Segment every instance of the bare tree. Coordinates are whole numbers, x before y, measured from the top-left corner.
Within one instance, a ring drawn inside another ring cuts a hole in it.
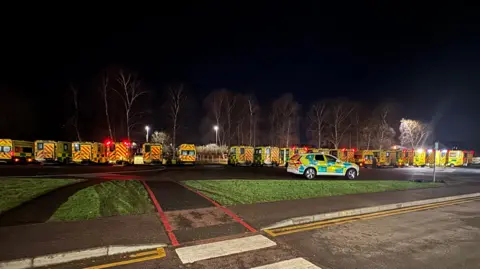
[[[316,140],[318,147],[322,147],[323,132],[325,125],[327,106],[325,102],[321,101],[317,101],[316,103],[312,104],[307,115],[310,123],[309,131],[312,135],[312,137]]]
[[[222,115],[227,92],[228,91],[224,89],[211,92],[205,99],[204,104],[210,116],[213,117],[214,124],[218,127],[219,138],[221,138],[220,134],[225,133],[224,130],[223,118]],[[220,139],[219,144],[223,144],[223,139]]]
[[[115,140],[115,138],[113,135],[112,129],[109,112],[109,103],[108,99],[109,87],[109,74],[105,73],[102,78],[102,84],[100,88],[100,91],[102,95],[104,103],[105,114],[110,138]]]
[[[168,155],[173,154],[174,154],[175,150],[172,149],[176,148],[171,143],[171,138],[168,134],[168,133],[161,131],[155,131],[151,136],[151,142],[153,143],[157,143],[162,144],[163,153]]]
[[[292,140],[298,140],[298,132],[296,123],[298,119],[298,111],[300,106],[294,99],[292,93],[288,93],[281,96],[273,102],[272,107],[272,116],[274,120],[274,130],[270,130],[277,135],[274,137],[279,139],[281,146],[290,147]]]
[[[232,132],[231,133],[232,126],[232,116],[237,100],[237,95],[231,92],[225,92],[225,101],[224,99],[225,112],[227,119],[227,133],[226,131],[227,139],[227,146],[231,146],[231,142]]]
[[[72,85],[70,85],[70,88],[72,92],[73,96],[74,110],[74,114],[71,119],[72,125],[74,128],[76,132],[77,137],[77,141],[82,141],[79,130],[78,123],[79,114],[78,95],[78,90]]]
[[[328,137],[329,142],[333,144],[334,148],[337,149],[342,141],[346,132],[349,130],[352,125],[350,117],[355,108],[353,104],[348,101],[342,100],[334,100],[330,102],[329,121],[328,119],[329,127],[330,131]]]
[[[376,131],[374,126],[372,124],[368,124],[368,125],[363,126],[360,131],[360,143],[358,147],[360,147],[364,149],[369,150],[372,145],[372,140],[374,136],[375,131]]]
[[[375,115],[373,121],[376,125],[375,139],[378,143],[377,148],[381,149],[390,147],[394,142],[395,132],[393,128],[389,124],[388,119],[390,112],[391,114],[392,106],[387,103],[379,106],[375,111]]]
[[[431,134],[431,128],[429,124],[420,121],[407,119],[401,119],[399,128],[400,132],[400,139],[401,145],[413,148],[423,147],[429,138]]]
[[[117,81],[120,85],[120,89],[112,88],[122,99],[125,110],[125,119],[127,135],[128,140],[130,140],[130,133],[134,126],[138,124],[138,117],[144,112],[134,112],[134,105],[136,100],[141,96],[147,93],[140,88],[140,81],[134,76],[121,70],[117,76]]]
[[[177,87],[169,87],[168,92],[170,97],[169,114],[170,118],[172,122],[172,145],[174,149],[176,146],[176,141],[177,131],[179,123],[179,117],[181,110],[183,107],[187,97],[184,91],[183,84],[179,84],[181,85]],[[173,157],[175,157],[175,150],[173,153]]]
[[[248,107],[249,119],[249,136],[248,134],[249,141],[249,145],[255,145],[255,136],[254,136],[256,125],[256,120],[255,118],[257,114],[258,110],[258,105],[256,99],[254,95],[248,95],[247,98]]]

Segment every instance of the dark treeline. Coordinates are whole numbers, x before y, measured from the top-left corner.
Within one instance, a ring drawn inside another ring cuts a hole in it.
[[[16,93],[12,90],[5,92],[1,108],[0,137],[18,139],[36,139],[102,141],[110,137],[115,140],[129,139],[140,142],[145,142],[145,125],[151,126],[151,132],[160,131],[169,135],[174,145],[185,143],[206,144],[215,142],[214,126],[218,126],[219,143],[225,145],[274,145],[285,147],[301,144],[308,144],[320,147],[333,148],[351,147],[368,149],[377,148],[386,148],[398,143],[408,146],[416,146],[428,143],[432,136],[432,131],[428,125],[417,121],[403,120],[396,115],[400,108],[393,102],[385,102],[373,106],[346,99],[311,100],[311,104],[299,104],[291,93],[285,93],[268,103],[259,102],[254,93],[246,94],[227,89],[213,89],[207,96],[199,97],[194,94],[196,90],[183,83],[175,83],[161,89],[152,88],[141,80],[140,76],[127,70],[111,69],[101,74],[93,83],[70,84],[61,95],[40,103],[33,99]],[[44,113],[44,108],[50,112]]]

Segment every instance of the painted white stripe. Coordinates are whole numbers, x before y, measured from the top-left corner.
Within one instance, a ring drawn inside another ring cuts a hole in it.
[[[147,250],[151,249],[152,250],[159,248],[162,248],[168,246],[165,244],[146,244],[148,245],[144,245],[124,246],[109,246],[108,249],[108,255],[114,255],[132,252]]]
[[[287,260],[275,263],[269,264],[262,266],[251,268],[252,269],[321,269],[321,268],[302,258],[295,258],[293,259]]]
[[[256,235],[253,236],[210,243],[206,244],[177,248],[176,252],[180,259],[184,263],[191,263],[202,260],[234,254],[274,246],[277,244],[263,235]]]
[[[31,268],[33,263],[33,261],[31,258],[27,258],[27,259],[14,260],[5,262],[0,262],[0,268],[11,269],[20,269]]]
[[[33,267],[37,267],[69,262],[89,258],[104,256],[106,256],[108,251],[107,247],[99,247],[101,248],[88,249],[77,251],[67,252],[55,254],[36,257],[33,260]]]

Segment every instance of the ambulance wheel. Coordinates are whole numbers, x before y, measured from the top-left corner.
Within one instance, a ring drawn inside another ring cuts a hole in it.
[[[304,173],[305,178],[310,180],[315,178],[316,174],[316,170],[313,168],[307,168]]]
[[[357,176],[357,171],[355,169],[351,168],[347,170],[345,174],[345,177],[350,180],[352,180],[356,178]]]
[[[453,168],[456,166],[453,164],[451,164],[450,167]]]

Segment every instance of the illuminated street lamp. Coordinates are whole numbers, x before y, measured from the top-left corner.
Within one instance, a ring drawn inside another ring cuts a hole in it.
[[[148,144],[149,132],[150,128],[147,124],[147,126],[145,126],[146,134],[146,141]]]
[[[212,128],[215,130],[215,140],[216,142],[214,143],[218,145],[218,129],[219,129],[218,125],[216,125]]]

